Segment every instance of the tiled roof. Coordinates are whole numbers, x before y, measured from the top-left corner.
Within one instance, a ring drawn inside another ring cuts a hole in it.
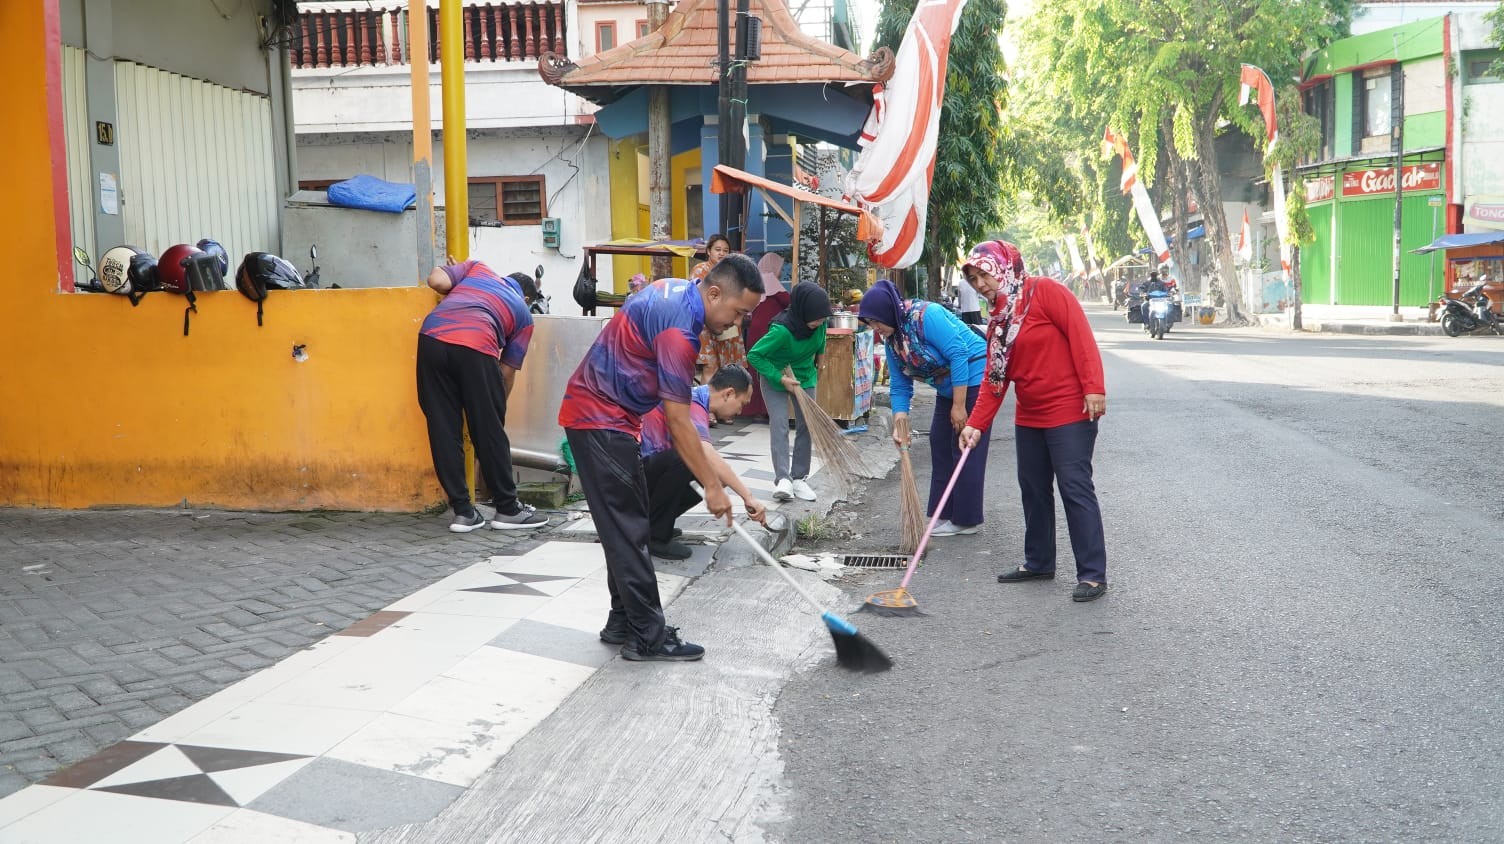
[[[550,84],[569,89],[600,103],[617,99],[623,89],[645,84],[700,85],[716,84],[717,26],[717,0],[682,0],[660,29],[633,41],[582,59],[578,64],[550,52],[539,61],[539,74]],[[749,0],[750,13],[763,19],[761,58],[748,66],[748,84],[831,82],[877,83],[888,80],[893,70],[893,53],[885,47],[867,59],[802,33],[783,0]],[[734,12],[730,38],[734,44]]]

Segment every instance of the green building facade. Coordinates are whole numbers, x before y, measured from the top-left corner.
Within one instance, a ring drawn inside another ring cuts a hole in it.
[[[1306,112],[1322,121],[1321,155],[1299,168],[1295,190],[1304,190],[1317,239],[1302,252],[1303,301],[1312,304],[1383,306],[1393,304],[1393,251],[1395,204],[1394,168],[1403,137],[1403,201],[1401,209],[1401,306],[1422,306],[1441,292],[1443,270],[1434,260],[1410,253],[1446,231],[1445,187],[1448,174],[1447,137],[1449,90],[1444,34],[1448,19],[1440,17],[1336,41],[1309,61],[1303,85]]]

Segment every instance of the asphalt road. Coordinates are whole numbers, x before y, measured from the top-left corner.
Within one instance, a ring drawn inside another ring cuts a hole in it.
[[[794,677],[776,703],[789,815],[766,826],[771,839],[786,841],[1504,841],[1504,682],[1499,647],[1504,641],[1504,490],[1504,340],[1290,335],[1182,327],[1157,343],[1104,310],[1091,312],[1107,365],[1109,402],[1094,464],[1108,537],[1110,593],[1097,603],[1071,604],[1073,564],[1060,518],[1061,577],[1052,582],[996,584],[996,573],[1021,561],[1022,535],[1010,424],[996,428],[988,480],[988,522],[978,536],[942,539],[913,582],[922,618],[854,616],[868,635],[889,650],[899,666],[878,678],[843,674],[826,661]],[[877,550],[896,540],[897,486],[890,480],[869,491],[848,551]],[[898,578],[873,574],[846,587],[854,603]],[[929,474],[927,453],[915,450],[921,486]]]

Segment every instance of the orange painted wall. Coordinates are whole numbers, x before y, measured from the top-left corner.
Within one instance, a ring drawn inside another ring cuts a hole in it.
[[[433,475],[414,383],[416,328],[436,299],[422,288],[273,292],[265,307],[265,327],[257,328],[253,304],[234,291],[201,294],[189,337],[182,336],[184,299],[164,293],[149,294],[136,309],[126,299],[102,294],[60,293],[59,244],[67,241],[60,121],[49,120],[49,108],[61,108],[57,81],[46,70],[57,54],[55,0],[12,0],[0,4],[0,32],[7,32],[7,49],[0,52],[0,75],[9,85],[6,132],[0,132],[0,184],[8,185],[6,201],[0,204],[0,227],[10,244],[0,297],[0,505],[60,507],[180,505],[259,509],[420,509],[443,499]],[[293,360],[293,345],[306,345],[307,361]]]

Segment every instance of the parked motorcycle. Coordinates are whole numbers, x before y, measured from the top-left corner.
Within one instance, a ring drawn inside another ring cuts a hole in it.
[[[1504,334],[1504,327],[1498,315],[1493,312],[1491,302],[1483,290],[1487,281],[1483,280],[1456,298],[1445,296],[1440,297],[1442,330],[1450,337],[1457,337],[1466,334]]]

